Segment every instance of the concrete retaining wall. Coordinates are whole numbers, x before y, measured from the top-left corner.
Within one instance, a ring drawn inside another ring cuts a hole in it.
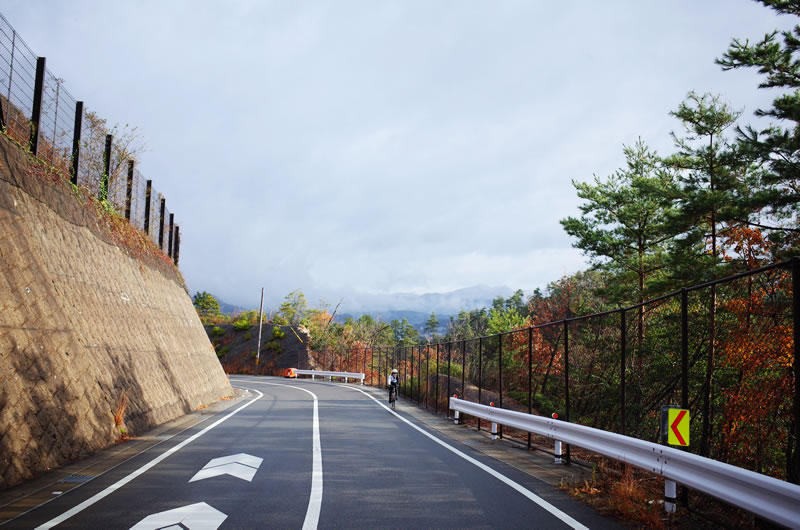
[[[0,488],[7,487],[110,444],[121,436],[113,412],[124,394],[130,399],[123,419],[128,432],[138,433],[232,393],[230,386],[178,274],[162,260],[137,257],[116,242],[110,229],[73,191],[69,184],[57,179],[5,136],[0,135]]]

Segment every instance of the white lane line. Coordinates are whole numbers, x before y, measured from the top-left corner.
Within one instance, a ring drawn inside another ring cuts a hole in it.
[[[36,530],[43,529],[49,529],[63,522],[99,501],[127,484],[171,455],[184,447],[204,434],[254,403],[264,395],[257,390],[251,389],[260,395],[192,436],[170,449],[115,483],[55,518],[37,527]]]
[[[322,458],[319,429],[318,398],[314,393],[304,388],[292,385],[268,382],[251,379],[247,379],[247,383],[252,383],[293,388],[306,392],[313,397],[313,427],[312,431],[313,439],[312,478],[311,492],[308,506],[303,526],[303,530],[316,530],[318,525],[320,515],[323,489],[323,481]]]
[[[361,392],[396,417],[435,442],[445,448],[478,467],[517,491],[574,529],[587,530],[589,529],[582,524],[532,492],[518,483],[486,465],[459,450],[414,424],[394,411],[366,392],[356,387],[347,386],[345,387]]]

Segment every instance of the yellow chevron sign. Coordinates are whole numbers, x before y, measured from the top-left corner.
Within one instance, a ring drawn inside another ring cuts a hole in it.
[[[668,445],[688,446],[690,438],[690,415],[689,410],[672,408],[668,410]]]

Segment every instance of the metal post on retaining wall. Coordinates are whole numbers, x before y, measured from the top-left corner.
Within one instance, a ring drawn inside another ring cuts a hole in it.
[[[430,354],[429,349],[430,348],[426,347],[426,364],[425,387],[426,392],[425,395],[425,403],[426,409],[428,409],[429,397],[430,392],[429,391],[430,367]]]
[[[180,241],[180,232],[179,227],[177,224],[175,227],[175,246],[173,256],[174,265],[178,266],[179,257]]]
[[[174,219],[174,214],[170,213],[169,218],[169,222],[168,245],[168,251],[167,253],[170,258],[172,256],[173,246],[173,241]]]
[[[76,101],[75,112],[73,136],[72,156],[71,175],[71,183],[77,185],[78,181],[79,168],[80,148],[83,111],[83,101]]]
[[[38,57],[37,59],[31,120],[30,150],[33,155],[38,155],[38,149],[42,103],[44,86],[44,80],[46,69],[46,61],[45,57]]]
[[[569,335],[568,331],[569,327],[569,322],[566,318],[564,321],[564,364],[565,386],[565,415],[564,420],[568,422],[570,419],[569,415],[570,411],[569,386],[569,340],[568,342]],[[566,452],[566,463],[570,464],[570,448],[567,443]],[[570,314],[568,310],[566,314]]]
[[[164,234],[165,222],[165,209],[166,211],[165,202],[165,198],[162,197],[160,203],[160,210],[159,233],[158,242],[159,248],[163,251]]]
[[[144,232],[150,236],[151,205],[152,187],[152,180],[146,180],[145,205]]]
[[[621,400],[621,430],[620,434],[625,435],[626,433],[626,314],[625,309],[620,309],[620,330],[621,334],[620,345],[620,364]]]
[[[417,401],[419,405],[422,401],[421,392],[422,373],[421,369],[422,365],[422,346],[418,346],[418,365],[417,378],[418,382],[417,389]]]
[[[479,339],[478,378],[478,403],[481,404],[482,382],[482,355],[483,337],[480,337]],[[479,417],[477,420],[477,430],[480,431],[481,425],[481,420]]]
[[[126,195],[125,218],[130,222],[131,217],[132,195],[134,175],[134,161],[129,159],[128,164]]]
[[[104,162],[103,174],[101,176],[101,186],[99,192],[99,199],[103,201],[108,199],[109,190],[110,172],[111,153],[113,138],[112,134],[107,134],[105,139]]]

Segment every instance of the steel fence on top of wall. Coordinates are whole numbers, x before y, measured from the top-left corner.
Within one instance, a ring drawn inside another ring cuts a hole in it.
[[[660,440],[660,406],[675,405],[691,410],[691,436],[688,451],[795,483],[800,482],[800,458],[798,438],[799,397],[797,391],[800,320],[800,257],[677,291],[644,303],[603,313],[572,317],[502,334],[443,343],[396,347],[372,347],[341,351],[311,352],[317,367],[328,370],[365,371],[367,384],[384,387],[391,368],[399,369],[401,394],[435,412],[448,414],[448,397],[457,394],[460,398],[520,411],[549,415],[556,412],[562,419],[650,441]]]
[[[154,191],[149,210],[147,206],[147,181],[135,167],[131,167],[127,147],[110,137],[105,121],[84,107],[83,102],[76,100],[64,86],[64,81],[46,68],[46,61],[33,52],[4,16],[0,15],[0,123],[6,134],[31,150],[33,154],[47,161],[75,184],[101,199],[107,199],[117,213],[126,217],[133,226],[148,233],[149,237],[177,264],[180,240],[178,226],[168,208],[161,206],[166,202],[163,194]]]

